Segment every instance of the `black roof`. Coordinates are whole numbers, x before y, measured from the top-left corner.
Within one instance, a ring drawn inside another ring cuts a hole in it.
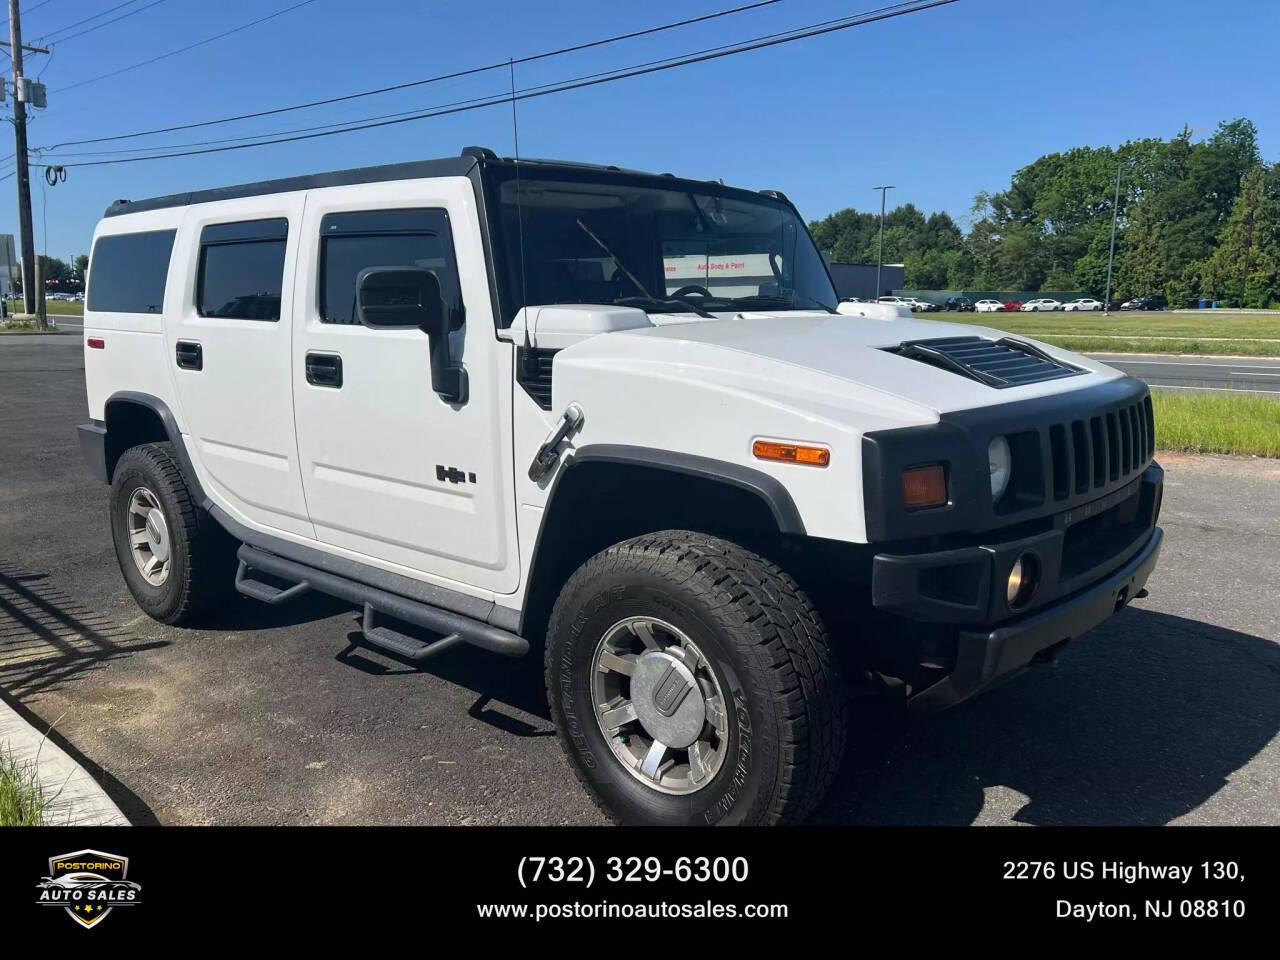
[[[391,164],[299,176],[175,194],[136,201],[118,200],[105,210],[106,217],[179,206],[325,187],[398,180],[453,176],[465,176],[478,161],[474,156],[465,155],[449,158]]]
[[[365,183],[468,175],[480,163],[497,166],[514,165],[513,158],[499,158],[492,150],[482,147],[466,147],[459,156],[348,169],[188,192],[134,201],[117,199],[103,214],[108,217],[152,210],[255,196]],[[620,174],[637,177],[659,177],[698,185],[704,188],[710,186],[728,193],[752,193],[745,189],[728,187],[717,181],[697,181],[674,177],[670,173],[654,174],[612,166],[539,159],[520,158],[520,165],[540,165]],[[790,204],[786,197],[777,191],[763,190],[758,192]]]

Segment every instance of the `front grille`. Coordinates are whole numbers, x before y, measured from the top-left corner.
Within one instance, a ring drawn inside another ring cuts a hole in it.
[[[1050,425],[1049,430],[1052,496],[1055,501],[1065,501],[1072,497],[1103,490],[1142,472],[1153,456],[1155,447],[1152,405],[1149,395],[1137,401],[1087,417]]]
[[[976,336],[964,336],[905,342],[897,346],[885,349],[898,355],[944,369],[999,389],[1030,384],[1083,374],[1084,370],[1056,359],[1034,345],[1011,337],[992,340]]]

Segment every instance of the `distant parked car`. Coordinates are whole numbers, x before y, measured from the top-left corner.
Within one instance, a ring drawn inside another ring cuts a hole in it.
[[[1123,309],[1143,310],[1152,311],[1159,310],[1163,310],[1167,308],[1167,299],[1161,295],[1150,295],[1136,298],[1124,306]]]
[[[1063,305],[1062,309],[1069,312],[1074,311],[1099,311],[1103,309],[1103,305],[1100,301],[1090,298],[1079,298]]]
[[[911,307],[914,312],[928,312],[937,310],[938,306],[932,302],[916,298],[904,298]]]
[[[902,306],[914,311],[914,304],[908,299],[895,296],[881,296],[876,302],[883,304],[887,304],[897,306]]]
[[[1021,303],[1015,300],[1005,301],[1004,306],[1006,312],[1017,312],[1021,310]]]
[[[975,312],[1004,312],[1006,307],[1000,302],[993,299],[983,299],[976,302],[975,307]]]
[[[1027,312],[1043,312],[1060,310],[1064,307],[1061,302],[1050,298],[1038,298],[1027,302],[1022,305],[1022,311]]]
[[[945,302],[944,310],[950,312],[974,312],[975,308],[973,303],[969,298],[961,296],[949,296]]]

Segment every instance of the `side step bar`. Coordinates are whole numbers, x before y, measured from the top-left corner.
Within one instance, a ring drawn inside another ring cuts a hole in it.
[[[269,603],[280,603],[309,589],[327,594],[364,608],[364,633],[369,642],[411,659],[422,660],[464,642],[504,656],[519,657],[528,654],[529,642],[518,635],[470,618],[356,582],[329,572],[277,556],[243,544],[237,553],[240,564],[236,580],[237,589],[244,594]],[[439,641],[424,643],[374,622],[377,612],[444,635]],[[248,570],[255,570],[295,584],[283,590],[247,577]]]

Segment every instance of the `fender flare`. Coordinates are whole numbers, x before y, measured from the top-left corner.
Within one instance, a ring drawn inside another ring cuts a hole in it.
[[[578,466],[589,463],[614,463],[661,470],[730,485],[752,494],[763,502],[774,519],[780,534],[806,536],[804,524],[791,496],[781,481],[764,472],[742,465],[689,454],[639,446],[607,444],[591,444],[579,448],[564,460],[553,478],[530,558],[518,629],[521,634],[526,630],[532,595],[541,586],[537,583],[546,537],[548,518],[552,516],[562,479]]]
[[[182,433],[170,408],[164,401],[154,395],[133,391],[117,391],[109,396],[104,405],[104,425],[107,421],[108,414],[113,404],[123,403],[141,406],[150,410],[157,416],[173,448],[186,484],[200,506],[207,510],[211,504],[203,490],[183,439]]]
[[[803,536],[806,532],[802,519],[788,490],[778,479],[762,471],[739,464],[678,452],[630,445],[592,444],[580,448],[565,462],[556,477],[556,488],[561,477],[576,465],[593,462],[620,463],[659,469],[725,483],[754,494],[767,505],[781,533]],[[553,488],[546,504],[549,513],[557,489]]]

